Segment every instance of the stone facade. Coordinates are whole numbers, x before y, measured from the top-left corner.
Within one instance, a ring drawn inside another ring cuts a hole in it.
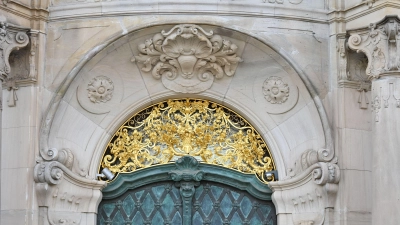
[[[51,1],[3,0],[0,4],[0,80],[3,90],[0,95],[1,187],[0,224],[31,225],[56,224],[96,225],[96,214],[106,182],[96,179],[104,149],[121,124],[137,112],[148,106],[167,99],[180,98],[207,99],[230,108],[242,116],[254,126],[268,144],[279,175],[279,181],[269,183],[278,218],[278,225],[318,224],[357,225],[398,224],[400,207],[399,159],[400,97],[399,89],[400,61],[400,2],[396,0],[257,0],[186,1],[58,0]]]

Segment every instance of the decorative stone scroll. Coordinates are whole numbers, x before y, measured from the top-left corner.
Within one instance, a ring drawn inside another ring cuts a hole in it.
[[[368,65],[366,69],[366,75],[371,79],[375,79],[387,73],[400,72],[400,47],[398,47],[400,37],[399,33],[400,21],[398,17],[390,16],[378,23],[372,23],[369,25],[369,29],[358,30],[349,32],[351,35],[348,42],[350,49],[354,50],[358,52],[362,52],[368,57]]]
[[[287,214],[291,214],[292,218],[293,224],[298,225],[308,224],[317,225],[322,225],[327,220],[326,209],[334,207],[340,179],[340,171],[335,158],[330,161],[325,156],[324,151],[318,152],[314,150],[308,150],[302,154],[301,158],[295,164],[296,169],[288,172],[293,173],[290,179],[269,183],[269,187],[274,191],[272,198],[277,210],[277,214],[283,213]]]
[[[16,106],[17,97],[16,92],[20,86],[25,86],[32,85],[36,80],[36,55],[38,31],[32,30],[8,23],[4,21],[0,21],[0,80],[4,81],[3,88],[9,89],[9,93],[7,101],[10,107]],[[30,43],[29,48],[24,48],[29,45],[27,44]],[[27,37],[29,33],[30,37]]]
[[[213,83],[214,77],[220,79],[225,76],[234,76],[238,63],[242,61],[236,54],[238,47],[229,40],[223,38],[219,35],[214,35],[212,31],[208,32],[198,25],[190,24],[182,24],[173,27],[171,30],[155,34],[151,39],[146,40],[144,44],[140,44],[138,47],[140,54],[132,58],[133,63],[135,61],[139,63],[143,72],[151,72],[154,78],[161,79],[165,87],[176,92],[187,93],[198,93],[211,87]]]
[[[72,152],[66,148],[59,151],[55,160],[50,161],[38,160],[34,170],[34,178],[40,212],[43,217],[43,224],[80,224],[83,217],[87,221],[91,219],[95,222],[97,206],[101,199],[101,190],[106,186],[106,182],[81,177],[71,171],[74,159]],[[50,153],[55,150],[49,150]],[[87,224],[86,222],[81,224]]]

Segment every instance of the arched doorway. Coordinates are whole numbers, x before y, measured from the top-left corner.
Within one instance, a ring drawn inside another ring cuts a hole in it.
[[[267,183],[276,179],[271,171],[275,171],[275,165],[265,142],[253,127],[239,115],[227,108],[207,100],[187,99],[176,99],[159,103],[149,107],[136,114],[123,124],[111,139],[104,153],[99,171],[106,168],[119,175],[103,190],[103,200],[99,206],[97,224],[222,224],[277,224],[275,209],[271,199],[272,191],[268,188]]]

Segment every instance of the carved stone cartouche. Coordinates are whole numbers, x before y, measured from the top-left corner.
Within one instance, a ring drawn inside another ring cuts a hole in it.
[[[174,26],[169,32],[162,31],[138,46],[140,54],[132,58],[132,61],[136,61],[143,66],[141,70],[145,72],[151,72],[154,78],[158,79],[162,78],[162,81],[165,87],[177,92],[188,93],[197,93],[205,90],[211,87],[214,78],[221,79],[224,75],[231,76],[235,74],[238,63],[242,61],[236,54],[238,47],[229,40],[223,38],[219,35],[214,35],[212,31],[206,32],[202,27],[192,24],[182,24]]]

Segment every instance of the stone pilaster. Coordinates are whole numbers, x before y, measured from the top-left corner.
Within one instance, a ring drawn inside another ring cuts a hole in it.
[[[372,82],[372,99],[371,104],[372,112],[372,135],[373,141],[372,170],[371,185],[373,186],[372,191],[372,224],[398,224],[398,216],[396,216],[400,210],[400,180],[396,178],[400,167],[400,151],[397,146],[400,146],[400,129],[400,84],[400,21],[398,17],[388,17],[377,23],[370,24],[368,28],[358,30],[350,32],[349,47],[353,50],[364,52],[368,59],[368,63],[366,74]]]

